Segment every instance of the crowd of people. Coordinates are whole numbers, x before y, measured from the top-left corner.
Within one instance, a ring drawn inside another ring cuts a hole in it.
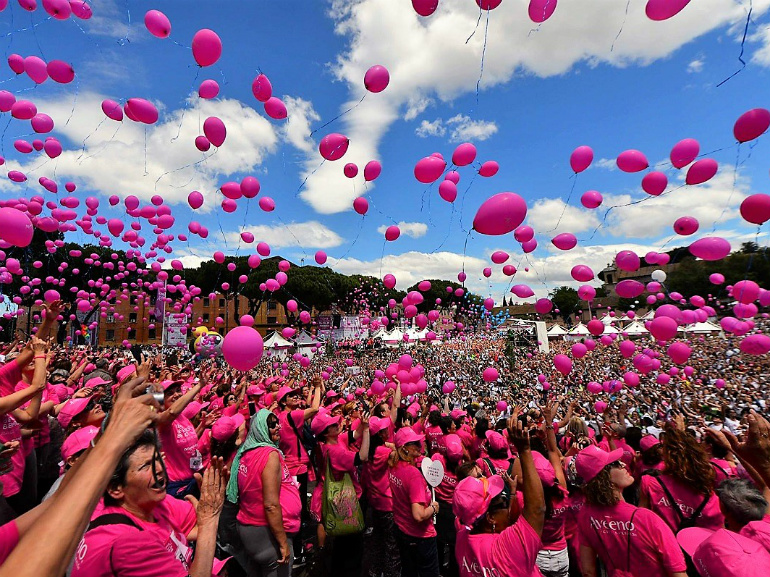
[[[570,354],[572,342],[551,341],[551,352],[506,347],[506,336],[491,331],[407,348],[321,349],[304,369],[295,359],[266,357],[252,372],[235,371],[220,357],[202,359],[185,351],[68,348],[51,343],[51,328],[63,305],[51,303],[35,336],[5,344],[0,369],[0,576],[277,576],[304,575],[458,577],[547,576],[727,577],[770,574],[770,426],[767,403],[768,359],[742,354],[729,336],[693,336],[688,367],[674,365],[652,340],[639,341],[636,348],[659,363],[630,386],[621,376],[636,369],[616,344],[591,344],[566,375],[554,369],[554,354]],[[425,386],[409,386],[392,367],[415,371]],[[481,378],[489,367],[496,369],[497,379]]]

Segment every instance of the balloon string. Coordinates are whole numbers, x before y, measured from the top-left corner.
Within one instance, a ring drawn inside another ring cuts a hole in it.
[[[5,153],[4,150],[5,136],[10,124],[12,120],[12,118],[9,113],[8,121],[5,126],[3,130],[2,135],[0,135],[0,152],[4,157]]]
[[[388,241],[387,240],[383,240],[383,244],[382,249],[380,261],[379,272],[379,277],[382,278],[382,270],[384,255],[386,245]]]
[[[64,125],[66,128],[70,122],[74,115],[75,109],[77,104],[79,93],[79,77],[76,77],[75,84],[75,92],[73,100],[72,108],[66,121]]]
[[[307,250],[299,240],[292,230],[283,220],[278,214],[276,217],[284,226],[294,239],[296,242],[298,247],[302,250],[305,257],[309,259],[309,255]]]
[[[465,44],[467,45],[472,38],[475,34],[478,29],[483,13],[483,11],[480,4],[479,5],[479,14],[476,25],[473,31],[467,39],[466,38]]]
[[[464,204],[466,196],[475,180],[478,173],[474,173],[468,186],[463,193],[461,203],[459,219],[460,229],[464,232],[469,232],[464,228],[463,224]]]
[[[30,21],[32,25],[30,27],[36,44],[42,59],[47,62],[48,60],[45,55],[36,33],[36,29],[37,27],[34,22],[34,13],[30,11]],[[50,15],[48,18],[44,19],[41,23],[46,22],[52,18]]]
[[[85,153],[87,140],[98,131],[101,126],[105,123],[108,118],[107,116],[104,116],[101,121],[100,121],[92,132],[88,134],[82,142],[81,152],[80,156],[76,158],[76,161],[80,159],[83,155]],[[119,128],[122,123],[118,124],[118,128]],[[114,134],[113,137],[114,139]]]
[[[356,236],[353,241],[347,250],[343,255],[339,257],[333,267],[336,267],[351,251],[355,245],[359,238],[362,230],[365,218],[365,215],[362,215]]]
[[[185,100],[185,105],[182,111],[176,135],[171,138],[170,142],[175,142],[179,138],[185,115],[187,111],[192,104],[192,100],[194,97],[195,91],[194,93],[195,86],[200,73],[201,68],[197,67],[196,73],[194,78],[188,91],[191,95],[190,97]]]
[[[565,202],[561,213],[559,217],[555,226],[551,229],[543,232],[548,233],[553,231],[558,228],[563,217],[569,204],[572,195],[575,189],[577,181],[578,173],[575,173],[570,177],[573,181],[572,186],[568,195],[566,202]]]
[[[306,176],[295,193],[295,197],[298,196],[311,176],[312,176],[323,166],[326,161],[325,157],[320,164],[310,173]]]
[[[120,129],[124,125],[121,121],[118,125],[115,131],[109,141],[105,142],[103,146],[98,150],[92,154],[84,158],[79,164],[81,164],[87,160],[96,156],[101,152],[107,148],[112,142]],[[76,160],[80,160],[82,153]],[[85,140],[84,143],[84,147],[83,151],[85,151]]]
[[[162,178],[166,176],[180,171],[189,168],[194,167],[200,164],[205,163],[208,159],[212,157],[218,153],[219,149],[217,148],[214,152],[208,155],[203,153],[204,157],[200,160],[183,166],[170,171],[166,171],[159,176],[155,182],[154,187],[154,191],[157,192],[157,187],[159,182]],[[179,186],[169,185],[169,187],[176,188],[183,188],[186,186]]]
[[[442,248],[450,236],[452,223],[455,212],[455,207],[453,202],[451,206],[450,220],[447,229],[446,235],[442,241],[439,246],[432,250],[430,254],[434,254],[435,253]]]
[[[714,232],[716,228],[717,222],[719,222],[725,214],[728,209],[730,205],[731,200],[734,194],[737,187],[738,175],[738,171],[739,161],[741,149],[741,143],[739,142],[736,148],[736,158],[734,166],[733,177],[733,181],[732,188],[725,205],[719,216],[713,223],[711,232]]]
[[[484,38],[482,49],[481,61],[480,66],[480,72],[479,77],[476,84],[476,108],[479,104],[479,99],[480,85],[483,77],[485,57],[487,45],[488,35],[489,20],[490,10],[488,9],[487,11],[485,27]]]
[[[145,124],[144,129],[144,176],[148,176],[147,165],[147,127]]]
[[[130,31],[131,21],[131,15],[129,6],[129,2],[130,1],[126,0],[127,26],[125,36],[117,41],[118,45],[124,46],[125,44],[130,42],[128,35]]]
[[[322,125],[312,131],[309,136],[312,137],[315,133],[324,128],[328,126],[340,118],[353,110],[359,106],[363,101],[367,94],[366,91],[359,101],[354,105]]]
[[[753,0],[749,0],[749,8],[744,29],[743,36],[741,42],[741,47],[738,59],[741,64],[741,67],[728,77],[716,85],[716,87],[720,87],[739,73],[746,67],[746,63],[743,58],[745,48],[745,44],[753,10]]]
[[[626,5],[624,17],[619,30],[612,43],[610,52],[614,52],[614,47],[622,32],[626,22],[628,15],[631,0],[628,0]]]

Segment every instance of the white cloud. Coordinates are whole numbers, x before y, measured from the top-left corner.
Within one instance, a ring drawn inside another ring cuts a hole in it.
[[[312,123],[320,120],[320,117],[313,107],[312,103],[301,98],[295,98],[287,95],[283,100],[287,108],[288,116],[286,123],[281,131],[283,138],[289,143],[299,150],[308,153],[318,149],[310,136],[310,127]]]
[[[408,121],[414,119],[425,111],[428,107],[434,103],[434,99],[420,96],[412,97],[407,101],[407,110],[404,116],[404,120]]]
[[[564,74],[579,62],[586,62],[591,66],[609,64],[614,66],[645,65],[668,56],[683,45],[712,30],[745,21],[745,8],[733,0],[701,0],[692,3],[675,18],[662,22],[653,22],[646,17],[643,2],[628,3],[607,0],[600,2],[562,2],[552,17],[532,34],[533,24],[526,16],[527,1],[523,0],[505,2],[489,14],[488,35],[484,34],[484,23],[467,44],[468,33],[475,29],[479,11],[475,3],[467,0],[443,0],[438,10],[429,18],[421,18],[412,9],[392,0],[333,0],[329,13],[334,20],[336,33],[345,37],[349,47],[332,66],[333,73],[350,87],[350,99],[339,106],[345,111],[357,103],[365,93],[361,80],[372,63],[382,64],[390,70],[391,82],[387,89],[380,94],[366,94],[364,101],[345,116],[338,131],[346,134],[352,143],[344,161],[361,163],[377,157],[379,141],[393,122],[415,110],[414,102],[429,97],[446,103],[475,90],[483,51],[486,43],[482,91],[509,81],[516,74],[532,74],[543,78]],[[308,181],[301,196],[319,212],[332,213],[347,210],[356,194],[339,167],[327,162],[323,166],[317,153],[309,155],[299,179]],[[770,0],[753,0],[753,14],[757,19],[768,10]],[[624,32],[615,40],[621,27]]]
[[[443,137],[446,133],[446,129],[443,123],[442,119],[438,118],[432,122],[426,120],[422,120],[421,124],[415,131],[416,135],[421,138],[425,138],[432,136]]]
[[[760,46],[753,54],[751,61],[756,64],[767,67],[770,67],[770,28],[766,27],[763,27],[749,37],[750,41],[761,43]]]
[[[689,73],[698,73],[702,71],[705,63],[705,59],[699,58],[692,61],[688,64],[687,71]]]
[[[37,101],[39,109],[54,118],[58,137],[66,144],[68,140],[76,145],[67,148],[58,158],[41,163],[38,157],[20,163],[9,161],[9,167],[25,172],[30,181],[46,176],[62,181],[72,179],[88,189],[104,195],[117,194],[121,196],[133,194],[146,201],[156,194],[160,194],[168,204],[184,203],[190,191],[199,190],[205,197],[204,210],[210,210],[223,200],[217,190],[227,175],[251,171],[258,167],[265,157],[275,151],[278,139],[273,125],[251,108],[235,100],[206,101],[193,97],[187,110],[161,111],[161,118],[155,125],[147,126],[125,119],[120,123],[105,118],[100,108],[104,95],[86,91],[78,96],[78,103],[73,112],[71,103],[66,99]],[[195,138],[200,134],[199,119],[218,116],[227,127],[227,137],[220,151],[213,148],[204,155],[194,145]],[[0,183],[1,190],[12,190],[15,185],[4,179]]]
[[[263,241],[268,243],[273,248],[284,248],[288,247],[307,248],[333,248],[341,245],[345,239],[323,224],[317,221],[308,221],[306,222],[292,222],[284,224],[245,226],[240,231],[228,233],[227,237],[228,243],[239,244],[244,244],[240,238],[241,231],[251,232],[255,238],[255,243]]]
[[[617,165],[616,159],[601,158],[601,159],[596,160],[592,163],[591,167],[612,171],[618,170]]]
[[[397,223],[402,235],[409,236],[415,239],[422,237],[427,233],[428,228],[427,224],[418,222],[406,222],[402,221]],[[380,234],[384,234],[389,225],[382,225],[377,229]]]
[[[460,114],[447,120],[447,124],[453,126],[450,138],[450,142],[476,141],[482,141],[486,140],[499,131],[495,122],[491,121],[477,120],[473,120],[468,116]]]
[[[741,202],[750,192],[750,181],[739,174],[734,188],[733,166],[722,164],[717,174],[710,181],[693,187],[685,186],[658,197],[644,197],[645,201],[629,206],[621,206],[612,210],[608,215],[606,231],[615,236],[630,238],[654,238],[664,234],[674,235],[672,226],[676,219],[683,216],[694,216],[699,222],[701,231],[709,230],[716,224],[723,223],[739,215],[738,208]],[[615,195],[607,194],[603,206],[596,210],[602,211],[614,205],[625,205],[632,201],[632,196],[627,194]],[[684,174],[679,172],[679,182],[683,184]],[[678,184],[669,182],[669,189],[675,188]],[[684,238],[683,242],[690,243]]]
[[[602,206],[592,211],[565,204],[562,199],[548,199],[544,198],[536,201],[528,210],[527,222],[540,234],[547,233],[553,235],[564,232],[578,233],[593,229],[600,224],[596,215],[596,211],[602,211]]]

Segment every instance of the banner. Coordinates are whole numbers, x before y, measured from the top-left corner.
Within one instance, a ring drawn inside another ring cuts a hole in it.
[[[176,313],[167,315],[163,328],[163,346],[185,346],[187,341],[187,334],[182,332],[183,327],[184,328],[188,321],[187,315],[178,313]]]

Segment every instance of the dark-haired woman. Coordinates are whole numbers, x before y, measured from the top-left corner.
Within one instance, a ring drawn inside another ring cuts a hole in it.
[[[598,575],[597,556],[603,561],[610,577],[686,577],[686,564],[682,553],[672,532],[660,518],[646,509],[638,508],[624,501],[623,490],[633,484],[634,480],[621,460],[622,449],[606,452],[593,445],[581,451],[574,460],[577,473],[585,483],[583,490],[586,501],[578,517],[578,528],[581,546],[580,555],[582,577],[594,577]]]
[[[704,448],[696,439],[680,427],[669,427],[661,442],[665,469],[657,475],[647,475],[642,478],[640,488],[640,506],[651,510],[660,516],[675,533],[687,526],[694,526],[716,531],[724,525],[724,518],[720,511],[718,498],[714,491],[715,471]]]

